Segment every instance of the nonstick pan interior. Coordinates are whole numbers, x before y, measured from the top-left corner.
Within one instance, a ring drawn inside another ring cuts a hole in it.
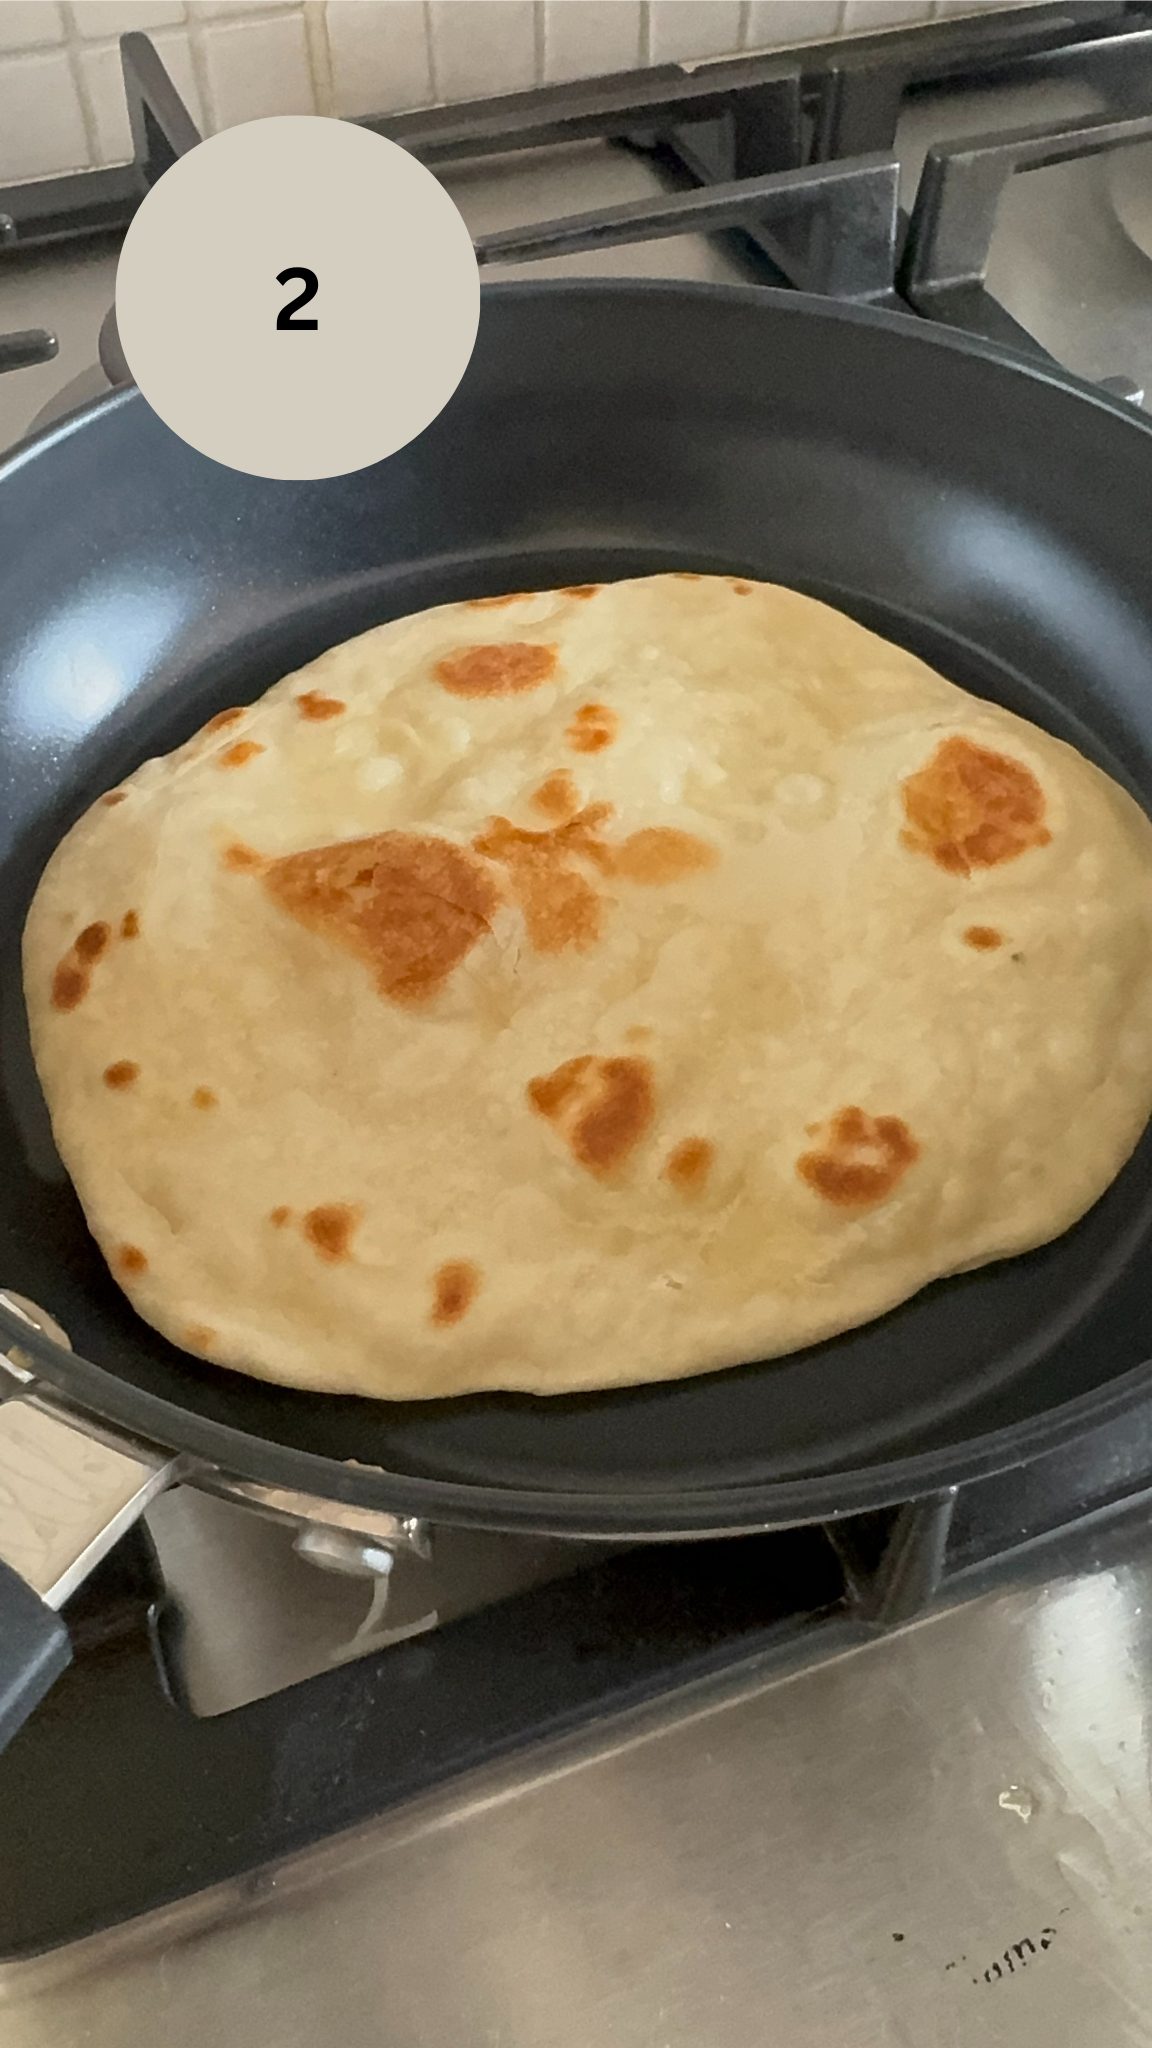
[[[1152,1355],[1152,1141],[1147,1137],[1112,1189],[1080,1226],[1044,1250],[933,1287],[881,1321],[788,1359],[676,1384],[548,1401],[508,1395],[404,1406],[289,1392],[198,1364],[149,1331],[109,1279],[55,1154],[28,1050],[19,979],[19,928],[41,866],[63,831],[99,790],[335,641],[408,610],[471,595],[688,567],[776,578],[826,598],[932,661],[943,673],[1077,743],[1152,806],[1152,604],[1144,523],[1152,497],[1152,430],[1116,407],[914,323],[749,289],[555,284],[500,287],[486,297],[476,357],[448,411],[408,451],[356,476],[306,486],[261,482],[215,466],[172,438],[134,393],[118,396],[14,458],[0,478],[0,694],[4,913],[0,1061],[0,1283],[45,1305],[107,1379],[74,1363],[69,1384],[103,1410],[213,1456],[224,1454],[217,1423],[251,1440],[226,1460],[261,1478],[302,1478],[293,1449],[361,1468],[444,1485],[445,1513],[498,1520],[488,1489],[556,1496],[558,1527],[604,1518],[702,1526],[722,1494],[755,1489],[767,1521],[793,1481],[822,1482],[829,1501],[901,1460],[959,1477],[955,1449],[998,1431],[995,1458],[1013,1456],[1010,1437],[1071,1401],[1107,1393]]]

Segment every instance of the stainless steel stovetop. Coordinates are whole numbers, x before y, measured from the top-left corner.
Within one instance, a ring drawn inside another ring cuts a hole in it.
[[[1035,1583],[972,1599],[894,1635],[839,1646],[805,1669],[755,1659],[512,1759],[492,1760],[355,1831],[41,1958],[0,1964],[2,2048],[310,2047],[336,2039],[350,2048],[764,2048],[1080,2048],[1152,2043],[1152,1539],[1141,1507],[1102,1534],[1083,1529]],[[178,1623],[181,1712],[215,1716],[392,1641],[411,1643],[425,1628],[588,1565],[570,1546],[442,1540],[434,1574],[413,1561],[390,1582],[322,1573],[296,1551],[291,1530],[198,1494],[177,1491],[154,1509],[150,1528]],[[1004,304],[1060,361],[1089,378],[1124,374],[1152,389],[1152,152],[1101,157],[1015,179],[1004,204],[988,282]],[[62,337],[57,362],[0,380],[0,443],[100,390],[95,337],[111,296],[114,252],[63,249],[0,270],[0,330],[48,324]],[[648,162],[595,143],[455,171],[445,178],[476,233],[661,191]],[[1095,112],[1095,97],[1066,79],[1025,90],[923,96],[907,114],[899,141],[909,195],[927,141]],[[688,237],[547,262],[540,269],[723,279],[747,274],[725,243]],[[524,1653],[516,1676],[530,1692],[554,1652],[544,1636]],[[80,1850],[66,1835],[52,1846],[63,1862]],[[300,1772],[316,1770],[301,1728]],[[115,1838],[82,1852],[117,1858]]]

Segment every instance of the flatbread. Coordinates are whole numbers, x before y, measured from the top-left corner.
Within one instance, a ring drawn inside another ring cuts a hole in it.
[[[1131,1152],[1152,1109],[1152,826],[1129,796],[1069,746],[959,688],[833,609],[785,589],[728,577],[667,576],[433,608],[338,647],[97,800],[50,860],[27,921],[24,967],[34,1049],[59,1148],[110,1268],[144,1319],[200,1357],[294,1386],[401,1399],[510,1387],[545,1394],[686,1375],[789,1351],[870,1319],[938,1277],[1035,1246],[1063,1231],[1100,1196]]]

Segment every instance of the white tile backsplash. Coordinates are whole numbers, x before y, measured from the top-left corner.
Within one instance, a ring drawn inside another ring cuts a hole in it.
[[[433,72],[437,99],[455,101],[530,88],[537,80],[537,12],[535,0],[431,0],[430,19]]]
[[[275,113],[313,113],[316,105],[305,23],[301,7],[265,17],[207,21],[201,31],[204,90],[208,126],[214,130]]]
[[[146,31],[183,22],[187,11],[184,0],[70,0],[69,15],[81,38],[90,39],[119,36],[127,27]]]
[[[933,12],[934,0],[847,0],[841,30],[847,33],[868,33],[887,28],[910,26],[928,20]]]
[[[659,4],[648,9],[648,59],[655,64],[696,59],[732,52],[741,46],[742,7],[739,0],[659,0]]]
[[[751,0],[745,34],[747,47],[754,50],[784,46],[794,43],[814,43],[832,39],[839,33],[844,11],[844,0]]]
[[[640,63],[642,54],[643,10],[639,0],[544,0],[543,80],[550,83],[632,69]]]
[[[387,112],[429,104],[434,98],[425,0],[391,0],[385,7],[373,6],[370,0],[328,0],[326,21],[333,101],[340,113],[351,115]]]
[[[742,49],[764,49],[899,26],[956,11],[977,12],[1029,0],[0,0],[0,178],[11,181],[127,158],[130,148],[120,79],[117,37],[133,27],[152,36],[194,118],[207,131],[267,113],[315,111],[357,115],[477,97],[652,63],[689,62]]]
[[[0,4],[0,54],[64,42],[65,25],[61,6],[54,0],[6,0],[6,4]]]
[[[83,164],[89,153],[86,126],[74,84],[70,57],[64,49],[57,51],[10,56],[0,63],[0,178],[8,180],[47,173],[61,166]]]

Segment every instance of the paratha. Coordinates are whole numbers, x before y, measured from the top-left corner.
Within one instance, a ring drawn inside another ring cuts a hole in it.
[[[95,802],[50,859],[27,920],[24,969],[34,1051],[60,1152],[109,1266],[143,1318],[200,1358],[290,1385],[400,1399],[507,1387],[541,1394],[673,1378],[785,1353],[871,1319],[940,1276],[1035,1247],[1065,1230],[1102,1194],[1131,1152],[1152,1109],[1152,827],[1133,799],[1079,753],[814,599],[740,577],[662,576],[443,606],[373,629],[208,725]]]

